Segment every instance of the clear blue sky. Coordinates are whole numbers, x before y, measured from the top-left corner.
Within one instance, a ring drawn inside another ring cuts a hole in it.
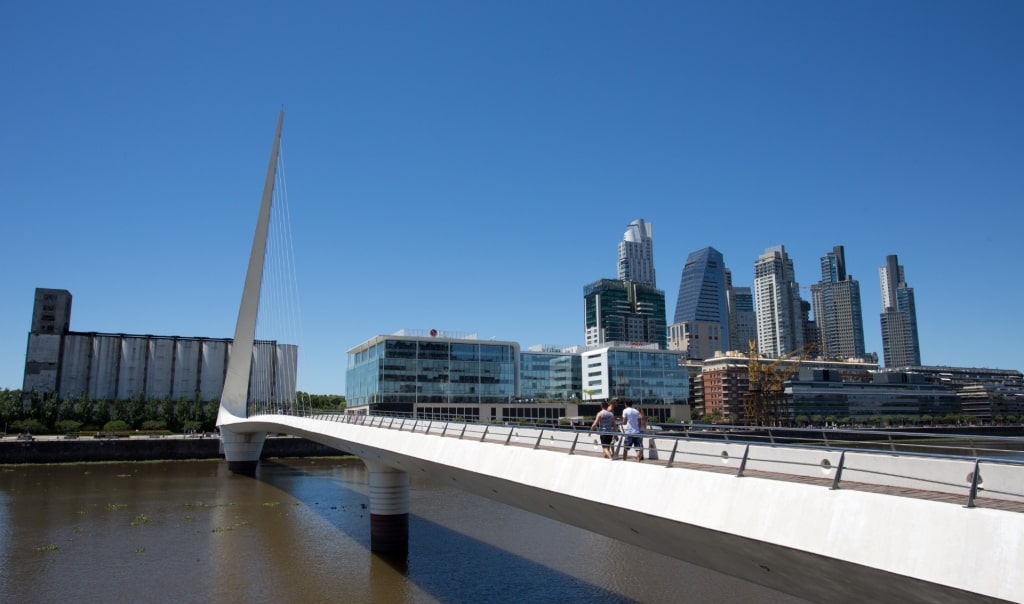
[[[72,330],[231,338],[277,110],[286,108],[284,151],[304,326],[298,388],[315,393],[344,393],[345,351],[378,334],[433,328],[534,345],[583,343],[583,285],[616,274],[616,246],[631,219],[653,223],[656,270],[672,319],[682,266],[688,253],[709,245],[722,251],[738,285],[752,285],[754,261],[768,246],[786,245],[802,286],[820,279],[819,257],[844,244],[849,272],[861,282],[867,348],[880,353],[878,267],[896,253],[916,294],[923,363],[1020,369],[1024,339],[1021,229],[1024,212],[1024,2],[950,2],[404,1],[382,2],[8,2],[0,26],[2,233],[0,240],[0,387],[21,388],[34,287],[69,289],[74,297]]]

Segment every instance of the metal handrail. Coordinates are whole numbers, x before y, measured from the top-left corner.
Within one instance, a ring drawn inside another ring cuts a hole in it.
[[[667,461],[658,463],[667,468],[677,466],[681,454],[693,459],[717,458],[724,463],[734,462],[726,450],[717,455],[700,449],[717,441],[728,447],[745,447],[735,476],[744,477],[751,463],[764,463],[783,474],[806,475],[812,467],[833,474],[829,483],[832,490],[841,488],[843,472],[858,472],[862,475],[879,476],[879,484],[892,477],[953,490],[966,489],[968,499],[965,507],[973,508],[982,491],[1024,500],[1024,492],[986,489],[982,485],[982,467],[1002,466],[1024,471],[1024,438],[970,435],[964,437],[968,446],[954,448],[949,441],[952,436],[908,432],[870,431],[871,435],[880,438],[872,443],[862,440],[864,432],[844,430],[808,430],[790,429],[762,434],[766,429],[735,427],[721,434],[699,432],[689,426],[678,433],[665,430],[644,433],[656,457],[668,452]],[[424,435],[432,435],[431,426],[438,421],[444,424],[439,436],[446,437],[451,427],[461,425],[456,438],[461,439],[469,434],[481,442],[495,442],[510,446],[528,446],[538,450],[543,444],[555,449],[565,449],[571,455],[578,452],[582,435],[593,436],[595,446],[598,433],[585,426],[561,426],[553,422],[537,422],[532,425],[520,423],[490,423],[466,421],[460,417],[444,417],[434,413],[425,418],[406,413],[374,413],[316,412],[308,415],[315,419],[391,429],[417,431],[422,423]],[[851,466],[847,453],[892,457],[970,462],[975,470],[969,474],[969,484],[952,483],[926,477],[889,474],[867,467]],[[839,454],[838,464],[832,465],[826,457],[820,463],[778,458],[778,449]],[[519,431],[531,428],[538,431],[535,443],[519,443]],[[612,459],[619,459],[622,443],[620,438]],[[672,441],[671,450],[653,441]],[[757,455],[762,450],[775,450],[777,455]],[[991,448],[992,443],[1014,448],[1010,450]],[[1022,455],[1020,460],[1006,458],[1007,453]],[[782,471],[788,466],[799,468],[792,472]],[[810,437],[814,432],[821,432],[821,438]],[[926,443],[906,443],[907,438]],[[787,436],[785,432],[796,432],[800,436]],[[844,434],[858,438],[842,438]],[[1022,486],[1023,479],[1014,483]],[[876,448],[864,447],[873,443]]]

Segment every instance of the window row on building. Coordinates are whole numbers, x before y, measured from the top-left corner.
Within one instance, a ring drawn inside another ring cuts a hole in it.
[[[518,343],[438,336],[397,334],[375,337],[349,350],[346,374],[346,400],[349,411],[411,413],[426,417],[443,414],[478,417],[498,421],[521,419],[555,419],[588,415],[602,399],[629,398],[642,409],[657,408],[656,417],[688,420],[689,372],[680,363],[681,353],[659,348],[656,344],[636,345],[616,343],[587,347],[552,348],[539,347],[521,351]],[[550,406],[542,415],[537,413],[537,405]]]

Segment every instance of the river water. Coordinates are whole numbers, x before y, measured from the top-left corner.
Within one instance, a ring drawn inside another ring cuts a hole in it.
[[[410,544],[408,557],[389,559],[369,552],[368,476],[362,463],[349,457],[263,461],[256,479],[233,475],[221,461],[0,466],[0,602],[274,602],[466,603],[499,602],[560,602],[615,603],[644,602],[734,602],[796,604],[803,600],[653,553],[413,476],[410,491]]]

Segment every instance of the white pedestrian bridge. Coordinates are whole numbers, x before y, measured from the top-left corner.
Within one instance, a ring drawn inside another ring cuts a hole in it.
[[[645,461],[603,458],[596,433],[566,428],[468,423],[356,414],[262,414],[221,424],[222,440],[228,463],[256,465],[266,432],[299,436],[362,458],[369,470],[372,543],[375,552],[401,551],[407,546],[409,475],[423,475],[476,494],[671,557],[818,602],[1024,602],[1024,466],[1018,453],[990,449],[987,440],[974,438],[968,448],[936,453],[940,440],[889,436],[888,450],[868,449],[836,432],[825,441],[779,443],[737,440],[722,433],[648,434]],[[917,451],[898,451],[917,444]]]
[[[267,432],[296,435],[361,457],[370,473],[371,548],[378,553],[408,550],[409,476],[422,474],[462,489],[656,552],[819,602],[1024,602],[1024,465],[999,454],[948,455],[860,450],[845,442],[793,443],[748,443],[687,436],[655,438],[657,458],[639,462],[604,459],[594,434],[566,429],[474,424],[360,415],[291,415],[266,412],[275,396],[278,374],[295,376],[296,367],[285,362],[278,372],[254,341],[266,259],[268,234],[283,225],[271,220],[283,111],[279,114],[217,420],[229,469],[254,475]],[[280,295],[267,295],[268,300],[295,299],[288,279]],[[253,368],[254,357],[265,361]]]

